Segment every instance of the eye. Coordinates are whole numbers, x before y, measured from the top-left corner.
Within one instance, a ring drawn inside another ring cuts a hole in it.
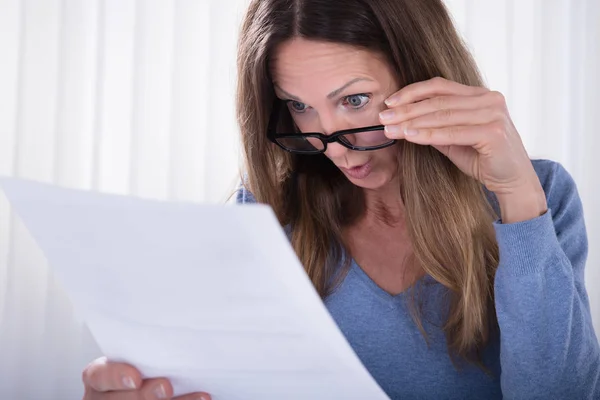
[[[342,103],[344,106],[348,106],[353,109],[359,109],[363,107],[367,104],[368,104],[370,100],[370,96],[366,94],[353,94],[355,95],[351,95],[344,97]]]
[[[308,107],[306,104],[294,100],[291,100],[287,101],[288,108],[293,112],[298,113],[302,113],[306,111]]]

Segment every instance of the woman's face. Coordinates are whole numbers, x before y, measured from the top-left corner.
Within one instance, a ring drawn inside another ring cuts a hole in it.
[[[277,48],[273,58],[272,73],[276,94],[281,99],[287,102],[290,113],[301,132],[320,132],[328,135],[336,131],[380,124],[378,114],[386,108],[384,100],[400,88],[390,65],[377,53],[345,45],[312,41],[298,38],[286,42]],[[336,142],[328,144],[325,154],[355,185],[368,189],[377,189],[383,187],[395,178],[397,173],[397,147],[393,146],[373,151],[353,151]]]

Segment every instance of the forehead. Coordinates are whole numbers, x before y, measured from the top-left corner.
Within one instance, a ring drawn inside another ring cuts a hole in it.
[[[278,85],[284,87],[303,87],[310,82],[319,83],[326,86],[330,83],[333,86],[345,83],[349,78],[366,77],[381,82],[386,82],[392,78],[391,66],[385,61],[383,56],[376,52],[343,44],[313,41],[300,38],[296,38],[285,42],[276,48],[272,56],[271,71],[274,82]],[[330,87],[323,87],[324,91]]]

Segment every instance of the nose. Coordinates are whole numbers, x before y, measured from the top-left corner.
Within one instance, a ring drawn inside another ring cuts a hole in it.
[[[325,152],[324,153],[327,157],[333,160],[335,159],[344,157],[348,151],[350,151],[351,150],[341,145],[341,144],[337,142],[327,143],[327,148]]]
[[[332,115],[322,115],[320,118],[321,130],[324,134],[328,136],[335,132],[345,129],[349,127],[342,125],[344,124]],[[333,159],[339,158],[344,156],[349,150],[338,142],[329,142],[326,149],[325,154],[328,158]]]

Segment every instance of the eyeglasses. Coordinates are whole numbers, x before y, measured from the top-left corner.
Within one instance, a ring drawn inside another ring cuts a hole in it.
[[[357,151],[370,151],[385,148],[395,144],[397,140],[387,138],[385,134],[383,125],[378,125],[337,131],[329,135],[318,132],[300,133],[278,133],[277,130],[279,116],[281,111],[283,102],[276,98],[268,127],[267,134],[268,139],[283,149],[292,153],[305,154],[320,154],[326,151],[328,143],[337,142],[349,149]]]

